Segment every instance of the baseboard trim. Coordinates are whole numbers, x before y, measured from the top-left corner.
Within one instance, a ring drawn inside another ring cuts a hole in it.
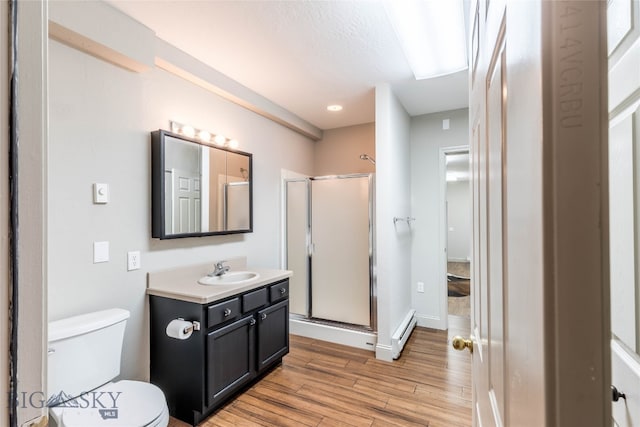
[[[290,334],[292,334],[348,346],[367,350],[371,351],[375,351],[377,340],[377,335],[372,332],[365,332],[346,329],[328,325],[320,324],[308,321],[297,319],[289,319]]]
[[[376,359],[391,362],[393,361],[393,351],[391,346],[389,345],[377,344],[375,348],[375,351]]]
[[[446,330],[447,328],[446,320],[439,317],[435,316],[420,314],[416,314],[415,317],[417,321],[417,326],[424,327],[433,329]]]
[[[451,262],[456,262],[463,263],[470,262],[470,259],[468,258],[451,258],[446,261]]]

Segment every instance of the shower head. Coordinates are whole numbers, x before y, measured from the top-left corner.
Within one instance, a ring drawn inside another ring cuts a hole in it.
[[[375,159],[368,155],[369,154],[363,153],[365,154],[361,154],[360,157],[361,160],[367,160],[371,162],[371,163],[375,165],[376,164]]]

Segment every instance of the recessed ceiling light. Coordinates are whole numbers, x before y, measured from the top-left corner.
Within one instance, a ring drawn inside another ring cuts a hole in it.
[[[334,105],[329,105],[327,108],[328,111],[335,112],[341,111],[344,108],[340,105],[336,105],[338,104]]]

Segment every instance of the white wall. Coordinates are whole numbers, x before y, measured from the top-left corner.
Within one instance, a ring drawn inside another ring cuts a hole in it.
[[[148,379],[148,314],[146,303],[146,272],[172,267],[189,265],[239,255],[247,255],[249,264],[257,267],[278,268],[280,264],[280,174],[282,168],[313,174],[313,142],[297,133],[157,68],[141,74],[130,72],[50,40],[50,102],[49,193],[49,319],[53,320],[85,312],[112,307],[121,307],[131,311],[124,343],[122,377]],[[253,153],[254,183],[254,232],[250,234],[169,240],[151,239],[150,176],[150,131],[168,127],[169,119],[190,123],[197,127],[219,131],[240,141],[241,149]],[[98,264],[92,263],[92,243],[103,240],[110,241],[110,262]],[[93,205],[91,184],[95,182],[109,183],[110,201],[108,205]],[[126,272],[126,252],[140,249],[142,266],[138,271]]]
[[[376,349],[376,357],[391,360],[391,336],[411,308],[411,245],[412,233],[406,222],[399,222],[394,226],[393,217],[412,217],[410,198],[411,179],[410,168],[410,118],[393,93],[389,85],[385,84],[376,86],[376,248],[378,307],[378,343]]]
[[[314,172],[315,176],[335,175],[357,173],[370,173],[375,172],[375,165],[368,161],[360,159],[360,155],[366,153],[375,159],[375,123],[369,123],[333,129],[324,131],[323,138],[314,144]]]
[[[447,207],[447,253],[448,261],[460,262],[469,261],[471,254],[471,202],[470,181],[467,180],[463,181],[448,181],[446,187]]]
[[[411,188],[412,210],[415,220],[412,250],[412,284],[411,288],[412,304],[416,311],[419,326],[446,329],[446,305],[441,304],[446,298],[445,266],[440,262],[444,253],[446,233],[439,228],[445,223],[440,210],[441,187],[440,182],[440,148],[468,145],[468,109],[460,109],[451,111],[420,116],[411,118]],[[418,281],[425,283],[425,293],[419,293],[415,290]],[[450,119],[450,130],[442,130],[442,119]]]

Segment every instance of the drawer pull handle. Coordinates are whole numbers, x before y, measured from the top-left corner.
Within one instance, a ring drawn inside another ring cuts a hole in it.
[[[254,326],[256,324],[256,320],[252,318],[250,321],[249,325],[252,326]]]
[[[267,314],[266,313],[262,313],[261,315],[261,319],[264,320],[267,318]]]
[[[280,288],[280,294],[283,295],[286,293],[286,288]]]
[[[224,313],[223,313],[225,318],[226,317],[227,317],[231,315],[232,311],[230,308],[225,308]]]

